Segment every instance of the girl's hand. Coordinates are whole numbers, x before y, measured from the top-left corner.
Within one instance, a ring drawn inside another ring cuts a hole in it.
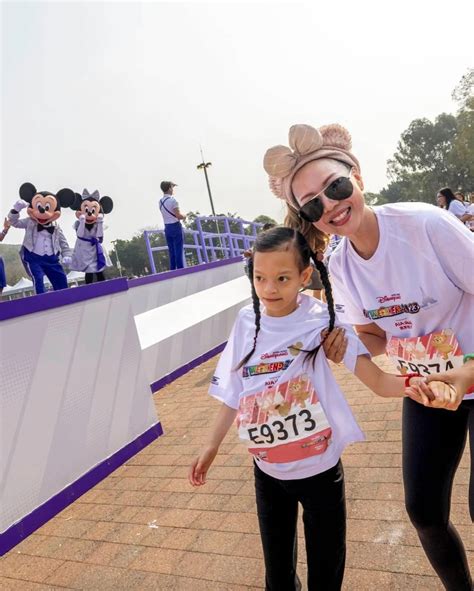
[[[345,337],[345,329],[341,327],[336,327],[328,334],[327,329],[321,332],[321,336],[323,340],[322,344],[326,357],[333,362],[337,364],[342,362],[347,349],[348,341],[347,337]]]
[[[4,220],[3,224],[3,228],[5,231],[9,229],[11,226],[11,224],[7,217],[5,217]]]
[[[189,481],[192,486],[200,486],[205,484],[207,473],[218,451],[218,448],[210,447],[205,447],[196,459],[192,463],[189,469],[188,476]]]

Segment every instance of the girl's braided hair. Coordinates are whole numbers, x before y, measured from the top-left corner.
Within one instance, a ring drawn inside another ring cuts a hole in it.
[[[297,254],[298,268],[302,271],[309,266],[311,259],[319,272],[324,289],[330,318],[328,329],[328,334],[333,330],[335,321],[335,312],[332,291],[327,270],[324,264],[310,248],[305,238],[299,231],[289,227],[277,226],[258,235],[254,244],[252,254],[248,261],[247,272],[251,285],[253,307],[255,315],[255,330],[252,348],[239,364],[237,370],[247,363],[255,351],[258,335],[260,331],[261,314],[260,309],[260,301],[255,290],[253,278],[254,265],[253,256],[255,252],[271,252],[279,250],[288,250],[293,247]],[[314,363],[323,340],[313,350],[300,350],[306,353],[306,358]]]

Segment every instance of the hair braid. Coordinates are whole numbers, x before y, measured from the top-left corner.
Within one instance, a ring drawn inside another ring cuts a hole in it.
[[[332,291],[327,270],[323,262],[317,258],[317,254],[310,250],[310,256],[316,267],[319,272],[324,289],[329,313],[329,319],[328,334],[333,330],[335,322],[335,314]],[[306,359],[312,361],[313,367],[317,356],[317,355],[325,339],[322,339],[318,345],[313,350],[308,350],[300,349],[301,351],[306,353]]]
[[[249,278],[251,285],[252,299],[253,307],[255,315],[255,332],[254,337],[253,346],[251,350],[238,365],[236,369],[240,369],[250,359],[254,352],[256,348],[257,340],[258,335],[260,331],[260,321],[261,317],[260,306],[260,301],[257,294],[254,286],[253,277],[253,256],[248,259],[247,268],[247,274]]]
[[[335,312],[333,296],[332,289],[329,278],[328,272],[325,264],[317,258],[317,254],[311,252],[311,257],[316,267],[319,272],[324,289],[330,319],[329,324],[328,330],[328,334],[333,330],[335,322]]]

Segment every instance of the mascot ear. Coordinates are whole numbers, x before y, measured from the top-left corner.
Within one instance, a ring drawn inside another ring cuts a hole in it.
[[[66,207],[70,207],[74,202],[75,198],[75,194],[72,190],[67,188],[63,188],[57,192],[56,197],[59,206],[63,208]]]
[[[107,214],[111,212],[113,208],[113,201],[110,197],[106,196],[105,196],[100,199],[99,203],[104,214]]]
[[[82,198],[81,194],[77,193],[74,193],[75,197],[73,202],[70,206],[71,209],[77,211],[79,211],[81,207],[82,199]]]
[[[31,183],[27,182],[23,184],[22,184],[19,190],[19,194],[21,198],[25,201],[29,202],[31,204],[32,199],[37,193],[35,186]]]

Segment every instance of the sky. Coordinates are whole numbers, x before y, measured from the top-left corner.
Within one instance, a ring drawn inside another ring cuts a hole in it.
[[[213,163],[208,170],[216,212],[234,212],[248,220],[264,213],[281,221],[285,212],[281,202],[270,193],[262,166],[263,153],[274,144],[287,144],[288,128],[296,122],[319,126],[337,121],[347,127],[353,136],[353,150],[361,162],[366,189],[374,193],[387,185],[386,163],[396,150],[398,139],[413,119],[457,111],[450,93],[473,62],[471,3],[454,0],[438,8],[436,3],[401,0],[389,3],[362,0],[358,2],[128,2],[3,2],[1,6],[2,34],[2,81],[1,206],[6,214],[18,197],[18,188],[24,181],[32,182],[38,190],[97,189],[114,200],[114,211],[106,217],[106,245],[116,238],[129,239],[142,228],[164,227],[158,208],[160,180],[177,182],[176,196],[182,211],[211,212],[203,173],[197,169],[202,144],[205,160]],[[65,209],[59,222],[73,246],[74,212]],[[24,231],[12,229],[4,243],[20,243]]]

